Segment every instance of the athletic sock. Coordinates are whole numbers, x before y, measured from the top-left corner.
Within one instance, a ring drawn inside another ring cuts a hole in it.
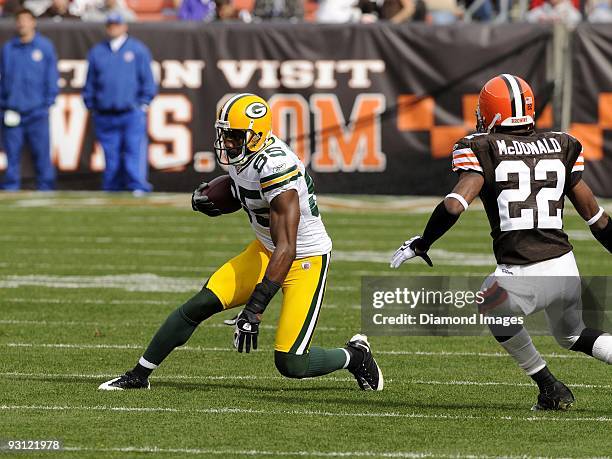
[[[523,326],[520,331],[509,339],[506,340],[500,343],[509,354],[515,359],[521,369],[522,368],[530,377],[546,367],[546,363],[534,346],[530,336]]]
[[[205,287],[203,289],[178,308],[171,313],[153,337],[143,356],[131,371],[141,378],[147,378],[176,347],[184,345],[200,323],[214,314],[223,310],[221,303],[213,292]]]
[[[145,361],[157,366],[177,347],[185,344],[197,327],[198,323],[193,321],[185,316],[180,307],[171,313],[166,320],[155,334],[142,357]],[[145,370],[142,360],[134,367],[134,371],[144,374]],[[148,372],[150,374],[152,369]]]
[[[612,365],[612,335],[605,333],[607,334],[600,335],[596,340],[593,345],[592,353],[593,357],[599,360],[607,363]]]
[[[309,363],[304,377],[313,377],[325,375],[340,369],[343,369],[347,363],[347,354],[345,350],[341,348],[333,349],[326,349],[318,347],[311,347],[309,351]]]
[[[585,328],[570,349],[572,351],[584,353],[608,364],[612,364],[612,336],[608,333],[598,330],[589,328]]]
[[[548,390],[557,380],[553,374],[549,370],[546,366],[540,370],[536,373],[530,376],[536,383],[541,392],[547,392]]]
[[[131,371],[135,375],[142,379],[148,378],[149,376],[158,365],[153,364],[142,357],[141,357],[139,361],[136,365]]]

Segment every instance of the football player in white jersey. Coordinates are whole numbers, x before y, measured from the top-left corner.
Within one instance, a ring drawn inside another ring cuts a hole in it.
[[[354,376],[362,390],[383,390],[383,376],[373,356],[366,336],[356,333],[343,348],[329,349],[310,346],[323,301],[332,245],[318,211],[313,182],[302,163],[286,144],[271,133],[271,111],[265,100],[253,94],[236,94],[221,107],[216,124],[215,149],[219,163],[229,166],[233,192],[247,214],[256,237],[241,253],[227,262],[211,275],[201,291],[169,315],[134,368],[123,375],[101,384],[98,389],[115,390],[150,388],[148,377],[175,348],[184,344],[202,321],[223,310],[245,305],[235,323],[234,344],[239,352],[257,349],[260,321],[269,303],[278,290],[282,288],[283,298],[275,340],[275,365],[281,374],[290,378],[316,377],[347,368]],[[210,216],[219,216],[221,212],[204,192],[209,184],[203,183],[193,192],[192,208]]]

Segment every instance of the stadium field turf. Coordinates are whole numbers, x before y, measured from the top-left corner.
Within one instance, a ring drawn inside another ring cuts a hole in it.
[[[242,212],[212,220],[190,211],[188,195],[155,194],[142,198],[94,193],[0,194],[0,439],[60,439],[66,448],[62,453],[32,452],[17,457],[119,458],[149,456],[158,457],[398,457],[529,456],[598,457],[612,455],[612,385],[609,366],[559,348],[551,337],[533,337],[553,372],[571,387],[578,401],[570,412],[530,412],[538,391],[491,337],[373,337],[370,342],[387,381],[383,393],[362,392],[346,370],[321,378],[301,381],[284,379],[275,371],[272,349],[279,302],[276,298],[266,314],[258,351],[247,356],[236,353],[231,346],[232,330],[221,322],[233,314],[229,311],[212,318],[198,329],[186,346],[172,354],[151,377],[151,391],[101,392],[95,389],[102,382],[131,368],[167,314],[195,293],[213,269],[242,249],[254,237]],[[388,268],[389,257],[403,240],[420,232],[438,198],[406,198],[321,196],[322,216],[335,244],[325,302],[313,343],[327,347],[342,346],[360,327],[360,276],[398,274]],[[430,253],[435,266],[432,270],[419,260],[402,266],[401,275],[487,275],[494,267],[487,221],[482,209],[475,205]],[[582,275],[606,275],[612,272],[609,256],[591,235],[569,204],[565,221]]]

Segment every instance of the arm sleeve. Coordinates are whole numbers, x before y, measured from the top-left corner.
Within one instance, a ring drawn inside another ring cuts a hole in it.
[[[151,55],[148,49],[143,44],[141,53],[141,57],[139,60],[139,81],[138,102],[142,105],[149,105],[157,93],[157,88],[151,68]]]
[[[267,156],[267,161],[263,166],[260,175],[260,186],[265,199],[270,202],[278,195],[286,191],[293,189],[298,190],[298,180],[302,175],[297,164],[285,157],[273,157]]]
[[[95,110],[95,97],[94,93],[95,89],[95,72],[94,61],[93,56],[91,50],[88,56],[88,66],[86,80],[85,84],[82,91],[83,100],[88,110]]]
[[[462,139],[454,146],[452,154],[452,171],[459,173],[467,171],[483,174],[483,170],[478,159],[476,154],[468,143]]]
[[[55,49],[51,43],[49,49],[49,53],[47,67],[47,79],[46,102],[48,107],[54,104],[56,98],[59,92],[58,82],[59,76],[57,66],[57,57]]]

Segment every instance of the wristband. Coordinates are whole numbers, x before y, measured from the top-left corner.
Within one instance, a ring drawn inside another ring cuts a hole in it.
[[[281,287],[281,285],[271,280],[264,276],[261,282],[257,284],[246,305],[245,309],[256,314],[262,314],[274,296]]]
[[[591,226],[594,224],[600,219],[604,212],[604,209],[601,207],[599,207],[599,211],[590,219],[587,221],[587,225],[590,226]]]

